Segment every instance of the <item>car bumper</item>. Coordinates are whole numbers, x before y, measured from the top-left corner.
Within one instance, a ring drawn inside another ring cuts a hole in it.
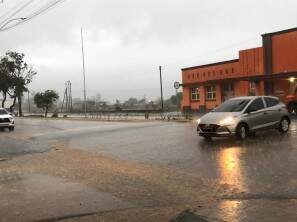
[[[199,135],[199,136],[208,137],[230,137],[235,135],[235,134],[234,130],[232,130],[233,128],[232,126],[232,129],[230,129],[227,127],[219,127],[220,131],[210,132],[206,132],[199,128],[199,126],[197,127],[197,131]]]
[[[198,132],[199,136],[208,137],[230,137],[234,135],[233,133],[229,132],[213,132],[209,133],[208,131],[208,133],[204,132],[199,132],[199,134]]]
[[[14,127],[14,122],[11,122],[7,123],[0,123],[0,128],[10,127]]]

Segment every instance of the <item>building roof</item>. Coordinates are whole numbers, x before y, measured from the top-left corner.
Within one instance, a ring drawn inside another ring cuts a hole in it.
[[[263,38],[265,36],[270,36],[283,34],[297,31],[297,27],[293,28],[292,28],[280,31],[273,32],[264,34],[262,34]]]
[[[204,65],[195,66],[191,67],[182,68],[182,71],[190,70],[200,68],[205,68],[211,66],[222,65],[230,63],[234,63],[239,61],[239,59],[234,59],[236,60],[229,60],[220,62],[212,63]]]
[[[239,61],[239,59],[234,59],[236,60],[230,60],[219,62],[213,63],[202,65],[190,67],[186,67],[181,69],[183,71],[195,69],[200,68],[204,68],[212,66],[228,64],[229,63],[234,63]],[[297,31],[297,27],[293,28],[292,28],[280,31],[274,32],[263,34],[262,33],[262,37],[269,36],[271,36],[283,34]],[[255,48],[259,48],[261,47],[257,47]],[[250,50],[248,49],[247,49],[245,50]],[[242,50],[240,51],[245,51],[243,50]]]

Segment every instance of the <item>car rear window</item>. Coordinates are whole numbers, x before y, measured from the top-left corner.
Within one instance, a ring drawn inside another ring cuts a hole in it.
[[[266,103],[267,107],[271,107],[275,106],[279,104],[279,100],[273,98],[265,97],[264,99]]]

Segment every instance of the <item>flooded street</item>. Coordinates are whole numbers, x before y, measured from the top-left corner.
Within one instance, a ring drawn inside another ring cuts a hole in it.
[[[215,139],[209,142],[197,136],[195,123],[157,122],[106,122],[28,119],[16,119],[16,132],[0,131],[0,216],[0,221],[44,221],[49,220],[84,221],[169,221],[187,208],[207,221],[283,221],[297,221],[297,121],[293,120],[289,134],[283,135],[273,130],[262,132],[242,143],[231,138],[223,139]]]

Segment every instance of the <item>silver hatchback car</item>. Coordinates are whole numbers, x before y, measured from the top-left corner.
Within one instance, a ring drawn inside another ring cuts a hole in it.
[[[278,98],[269,96],[251,96],[247,97],[239,97],[228,100],[201,118],[197,120],[198,124],[197,130],[199,135],[211,140],[211,137],[218,137],[235,136],[241,140],[245,139],[249,134],[259,130],[271,128],[277,129],[281,132],[284,133],[288,132],[291,121],[285,105],[280,102]]]

